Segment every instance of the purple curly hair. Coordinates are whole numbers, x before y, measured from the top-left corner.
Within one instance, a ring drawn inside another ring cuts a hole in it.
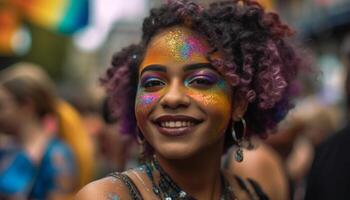
[[[149,17],[145,18],[143,25],[143,35],[140,44],[130,46],[123,49],[113,57],[112,65],[101,79],[102,84],[106,87],[108,93],[111,97],[111,107],[117,117],[123,122],[122,129],[124,133],[133,134],[137,133],[134,107],[137,85],[137,70],[149,42],[157,33],[169,27],[177,25],[185,26],[196,32],[206,39],[211,49],[207,56],[212,65],[226,78],[232,86],[235,95],[239,95],[249,102],[248,109],[244,116],[247,123],[249,136],[254,135],[265,136],[269,131],[274,130],[276,126],[286,115],[293,106],[292,99],[295,89],[295,80],[300,69],[304,68],[302,60],[295,48],[286,40],[294,34],[291,29],[280,21],[279,17],[276,13],[266,12],[260,4],[251,0],[239,1],[235,0],[213,3],[208,8],[204,8],[193,2],[186,0],[173,0],[158,8],[152,9]],[[224,54],[223,59],[218,59],[211,56],[218,51]]]

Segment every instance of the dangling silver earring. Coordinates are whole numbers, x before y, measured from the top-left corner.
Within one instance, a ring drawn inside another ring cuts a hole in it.
[[[246,123],[244,119],[244,118],[241,117],[240,120],[242,124],[243,130],[242,134],[239,136],[238,136],[236,131],[235,130],[234,121],[232,124],[232,136],[236,143],[237,143],[238,147],[236,151],[235,152],[235,160],[238,162],[242,162],[244,158],[243,152],[242,145],[243,140],[246,135]]]

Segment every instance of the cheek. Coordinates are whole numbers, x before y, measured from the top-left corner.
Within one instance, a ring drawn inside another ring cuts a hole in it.
[[[193,100],[197,102],[197,103],[209,116],[209,122],[210,120],[212,130],[217,130],[213,132],[221,131],[225,130],[230,118],[231,118],[231,99],[229,94],[223,90],[217,89],[211,89],[213,90],[205,91],[191,91],[189,95],[193,98]]]
[[[141,90],[142,91],[138,91],[136,98],[135,107],[135,113],[138,123],[144,123],[147,119],[147,117],[151,110],[157,103],[158,102],[161,95],[160,93],[147,93]]]

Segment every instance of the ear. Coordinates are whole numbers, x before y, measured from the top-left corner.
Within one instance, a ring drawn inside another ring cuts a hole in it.
[[[248,107],[248,103],[249,103],[246,98],[242,95],[238,94],[235,94],[233,97],[233,103],[232,116],[232,120],[235,121],[239,121],[244,115],[245,114]]]

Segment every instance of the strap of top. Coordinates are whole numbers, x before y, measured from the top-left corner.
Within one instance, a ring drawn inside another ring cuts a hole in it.
[[[132,200],[143,200],[143,199],[138,189],[132,180],[125,174],[117,172],[114,172],[109,175],[110,176],[114,177],[121,181],[125,184],[129,191],[130,197],[131,195]]]
[[[251,179],[248,179],[244,180],[240,177],[239,176],[235,176],[235,178],[238,184],[241,188],[243,190],[247,193],[250,199],[255,200],[269,200],[268,196],[265,194],[261,188],[258,183]]]
[[[244,180],[240,177],[239,176],[235,176],[235,178],[239,186],[243,190],[247,193],[250,199],[255,200],[255,199],[260,200],[269,200],[268,196],[266,195],[258,184],[258,183],[251,179]],[[127,187],[129,191],[130,197],[131,195],[132,200],[143,200],[143,198],[140,193],[138,189],[130,177],[129,178],[126,174],[115,172],[114,172],[109,175],[116,178],[124,183]]]

